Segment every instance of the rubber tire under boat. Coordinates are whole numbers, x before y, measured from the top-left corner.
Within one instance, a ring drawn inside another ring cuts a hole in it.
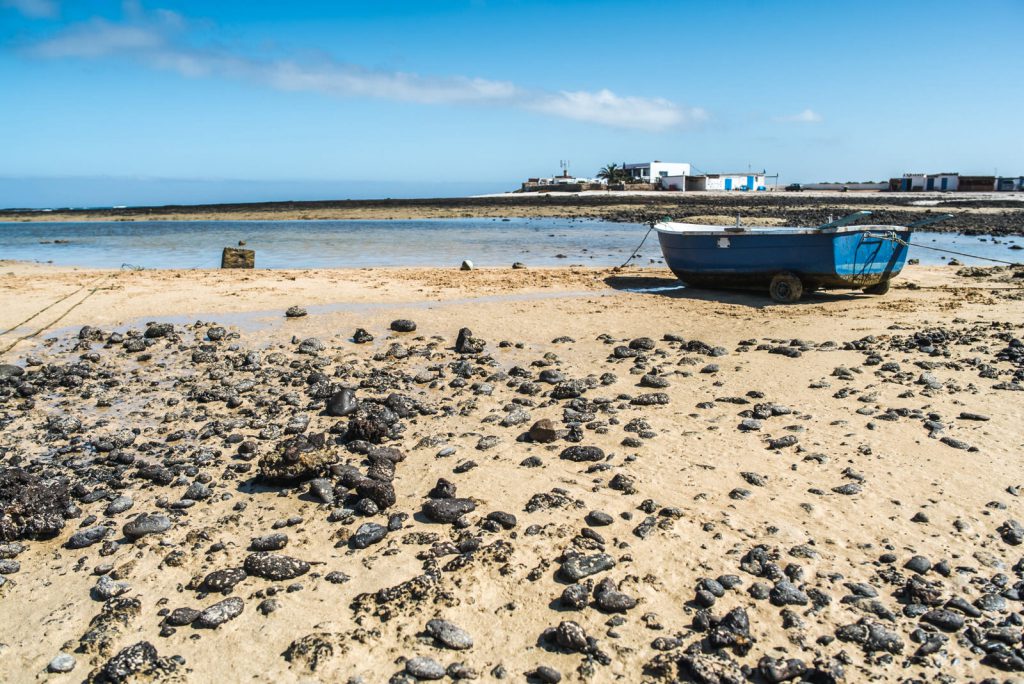
[[[769,288],[769,292],[773,300],[780,303],[794,303],[799,301],[803,293],[803,285],[799,277],[792,273],[788,272],[783,272],[775,275],[772,280]]]
[[[864,293],[872,295],[884,295],[890,290],[890,281],[886,280],[886,281],[881,282],[863,289]]]

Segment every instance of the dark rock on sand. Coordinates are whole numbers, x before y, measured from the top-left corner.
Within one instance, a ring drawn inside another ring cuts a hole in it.
[[[23,376],[24,374],[24,369],[19,366],[10,364],[0,364],[0,381],[4,381]]]
[[[1024,527],[1017,520],[1009,519],[999,526],[998,531],[1003,541],[1007,544],[1015,546],[1019,545],[1024,542]]]
[[[592,511],[586,515],[586,522],[592,526],[605,526],[610,525],[614,522],[614,518],[609,514],[599,511]]]
[[[327,400],[326,403],[325,411],[328,416],[337,417],[343,417],[355,412],[358,406],[355,391],[346,387],[332,394]]]
[[[918,555],[908,560],[904,567],[918,574],[925,574],[931,569],[932,563],[925,557]]]
[[[296,351],[301,354],[315,356],[320,352],[325,350],[326,346],[322,341],[317,338],[308,338],[301,341],[298,346]]]
[[[603,612],[610,613],[624,613],[633,608],[637,605],[637,600],[621,591],[610,578],[606,578],[595,587],[594,592],[596,607]]]
[[[615,560],[607,554],[600,553],[592,555],[578,555],[570,557],[563,562],[560,569],[562,576],[569,581],[576,582],[587,577],[615,567]]]
[[[204,578],[202,585],[203,589],[210,592],[230,592],[235,586],[246,578],[247,574],[244,568],[237,567],[218,570],[210,573]]]
[[[530,675],[532,679],[543,684],[559,684],[562,680],[562,676],[559,671],[549,666],[541,665],[536,668]]]
[[[463,328],[459,331],[455,347],[455,351],[460,354],[472,355],[482,353],[486,345],[485,341],[481,339],[473,337],[472,331],[468,328]]]
[[[886,629],[876,622],[863,618],[858,623],[840,626],[835,632],[836,636],[840,641],[859,644],[866,653],[887,652],[896,655],[902,653],[904,646],[902,639],[895,633]]]
[[[475,510],[476,506],[472,500],[463,498],[447,498],[443,499],[432,499],[423,504],[423,514],[432,521],[439,523],[453,523],[463,515]]]
[[[249,555],[245,560],[244,566],[246,573],[273,581],[281,581],[295,578],[308,572],[310,567],[309,563],[292,557],[266,552],[258,552]]]
[[[742,608],[731,609],[718,623],[713,625],[708,634],[709,643],[715,648],[731,648],[739,655],[745,655],[750,649],[754,641],[750,633],[750,622],[747,612]]]
[[[392,331],[405,333],[414,332],[417,328],[416,323],[407,319],[397,319],[391,322],[390,327]]]
[[[336,460],[335,455],[325,448],[325,440],[322,434],[309,436],[298,435],[277,444],[273,452],[262,457],[259,462],[259,478],[269,483],[291,485],[320,476],[325,472],[328,466]]]
[[[800,590],[797,586],[786,580],[780,580],[771,590],[769,596],[772,605],[781,606],[797,605],[800,606],[807,605],[810,600],[807,594]]]
[[[772,684],[778,684],[782,682],[794,680],[803,676],[807,671],[807,667],[802,660],[794,658],[787,659],[777,658],[765,655],[758,662],[758,671],[765,680]]]
[[[515,528],[517,524],[516,516],[510,513],[502,511],[493,511],[486,516],[487,520],[497,523],[502,529],[509,530]]]
[[[190,625],[198,618],[201,613],[199,610],[185,607],[175,609],[168,614],[164,620],[165,624],[175,627]]]
[[[134,504],[133,499],[129,496],[122,495],[115,498],[108,504],[104,511],[104,515],[109,516],[114,516],[129,510]]]
[[[268,535],[252,538],[250,542],[250,550],[255,551],[275,551],[283,549],[288,543],[289,539],[287,534],[283,533],[274,533]]]
[[[545,418],[535,422],[530,428],[528,434],[531,441],[541,443],[549,443],[558,440],[558,430],[554,422],[549,419]]]
[[[550,628],[544,632],[543,638],[547,641],[552,642],[561,648],[573,652],[586,653],[593,650],[592,640],[578,623],[571,621],[563,621],[555,628]]]
[[[98,526],[79,531],[73,534],[65,544],[68,549],[82,549],[104,540],[108,537],[112,530],[108,527],[104,526]]]
[[[13,541],[21,539],[46,539],[55,536],[63,529],[71,504],[67,482],[62,479],[45,479],[18,468],[3,468],[0,472],[0,541]]]
[[[587,583],[569,585],[563,591],[559,599],[561,607],[573,610],[581,610],[586,607],[592,591],[591,586],[592,582],[588,581]]]
[[[359,549],[364,549],[383,540],[388,535],[388,528],[376,523],[368,522],[361,525],[349,540],[349,544],[352,548]]]
[[[161,514],[156,514],[142,513],[123,526],[122,531],[125,536],[133,541],[148,535],[155,534],[159,534],[170,529],[172,524],[170,519],[166,516]]]
[[[93,681],[114,684],[125,684],[129,682],[146,681],[153,681],[166,678],[177,670],[177,664],[173,659],[159,657],[156,647],[146,641],[141,641],[123,649],[103,665],[98,677]]]
[[[921,620],[930,624],[946,632],[953,632],[957,631],[963,627],[965,620],[963,615],[950,610],[942,609],[937,609],[926,612],[921,616]]]
[[[104,601],[124,594],[131,590],[130,584],[122,581],[116,581],[109,575],[102,575],[90,592],[92,596],[95,600]]]
[[[637,406],[646,406],[665,405],[670,403],[670,398],[666,393],[658,392],[639,395],[633,398],[630,403]]]
[[[231,597],[212,605],[203,610],[192,624],[197,627],[208,628],[215,628],[237,617],[243,612],[244,606],[244,602],[242,598],[236,597]]]
[[[148,339],[154,339],[166,337],[173,335],[175,331],[173,325],[169,323],[152,323],[147,328],[143,336]]]
[[[592,446],[572,446],[563,450],[560,455],[560,458],[575,462],[582,462],[601,461],[605,459],[605,454],[602,449]]]
[[[426,631],[439,643],[448,648],[456,650],[463,650],[471,648],[474,642],[470,634],[453,623],[442,619],[432,619],[426,623]]]
[[[395,489],[391,483],[372,479],[367,479],[358,483],[356,490],[360,497],[373,501],[380,510],[386,509],[394,505],[397,499]]]
[[[443,679],[446,675],[446,671],[443,665],[442,665],[432,658],[424,656],[417,656],[406,661],[404,671],[418,680],[426,680],[430,681]]]

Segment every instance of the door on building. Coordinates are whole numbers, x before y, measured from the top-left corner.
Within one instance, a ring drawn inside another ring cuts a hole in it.
[[[942,191],[946,191],[948,186],[948,179],[944,177],[944,178],[941,179],[941,189]]]
[[[747,179],[747,190],[752,191],[756,189],[754,183],[754,176],[748,176]]]
[[[725,183],[724,188],[725,186],[725,190],[732,190],[732,179],[730,178],[726,178],[724,182]]]
[[[926,188],[929,192],[934,190],[934,178],[928,178],[926,182]]]

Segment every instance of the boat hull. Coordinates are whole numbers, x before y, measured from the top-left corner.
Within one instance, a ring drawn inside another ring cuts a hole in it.
[[[767,288],[776,274],[789,272],[798,276],[806,289],[861,289],[880,285],[899,274],[906,260],[911,231],[889,229],[884,234],[867,230],[847,230],[842,232],[810,231],[778,231],[702,233],[659,231],[658,236],[667,265],[679,279],[691,286],[719,288]],[[894,240],[889,236],[900,238],[904,244]]]

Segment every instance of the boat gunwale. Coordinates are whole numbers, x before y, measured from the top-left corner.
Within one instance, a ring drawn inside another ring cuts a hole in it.
[[[758,236],[783,235],[820,235],[824,236],[840,234],[859,233],[876,231],[895,232],[908,232],[912,229],[905,226],[874,224],[870,225],[865,224],[830,228],[814,228],[787,226],[741,226],[741,230],[736,230],[735,226],[718,226],[706,224],[696,224],[677,222],[661,222],[654,225],[654,229],[660,234],[688,236],[740,237],[745,235]]]

